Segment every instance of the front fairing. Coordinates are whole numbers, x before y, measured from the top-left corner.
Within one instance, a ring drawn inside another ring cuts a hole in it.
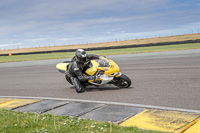
[[[92,65],[90,65],[92,66],[85,71],[86,74],[91,76],[95,74],[97,71],[98,70],[104,71],[104,74],[110,77],[111,75],[111,77],[115,75],[113,74],[119,73],[120,71],[120,70],[117,64],[112,60],[106,59],[108,58],[100,57],[103,59],[96,60],[92,60],[90,61]],[[102,60],[104,61],[101,61]]]
[[[110,76],[108,77],[113,77],[114,76],[120,72],[120,70],[117,64],[112,60],[108,60],[110,64],[111,65],[107,68],[109,69],[105,71],[105,75]]]

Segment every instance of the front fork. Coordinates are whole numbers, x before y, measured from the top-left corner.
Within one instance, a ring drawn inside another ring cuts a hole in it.
[[[116,86],[123,86],[124,84],[123,80],[120,76],[122,75],[121,71],[119,74],[114,77],[111,83],[115,85]]]

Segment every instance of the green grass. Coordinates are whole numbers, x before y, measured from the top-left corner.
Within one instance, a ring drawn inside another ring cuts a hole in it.
[[[170,51],[179,50],[196,49],[200,49],[200,43],[194,43],[192,44],[181,44],[177,45],[159,46],[146,47],[136,48],[129,48],[121,49],[103,50],[89,51],[86,53],[91,53],[99,55],[106,55],[121,54],[138,53],[156,52],[163,51]],[[59,53],[40,54],[24,55],[7,56],[0,56],[0,63],[5,62],[15,62],[20,61],[37,60],[55,59],[64,58],[70,58],[74,56],[74,52],[61,52]]]
[[[50,114],[42,114],[44,115],[33,113],[27,113],[17,112],[9,110],[1,109],[0,112],[0,132],[3,133],[81,133],[111,133],[156,133],[155,131],[151,131],[143,130],[133,127],[122,127],[112,123],[106,122],[99,122],[91,120],[85,120],[76,118],[72,118],[67,116],[54,116]]]

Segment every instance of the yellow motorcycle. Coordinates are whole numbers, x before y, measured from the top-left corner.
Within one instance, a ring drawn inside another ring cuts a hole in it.
[[[126,88],[130,87],[131,83],[131,80],[126,75],[121,73],[119,67],[114,61],[101,56],[101,58],[96,60],[91,60],[85,63],[85,66],[83,70],[83,75],[87,76],[91,76],[96,75],[98,78],[94,81],[95,80],[90,80],[86,82],[81,83],[85,86],[93,85],[99,87],[97,86],[102,86],[108,84],[112,84],[118,87],[125,88]],[[59,71],[60,72],[65,74],[68,69],[70,62],[63,62],[65,63],[60,63],[56,65],[56,67]],[[66,80],[71,84],[73,85],[73,84],[70,78],[66,75],[65,76]]]

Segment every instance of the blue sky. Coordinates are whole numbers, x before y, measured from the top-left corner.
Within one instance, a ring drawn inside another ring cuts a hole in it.
[[[111,41],[133,39],[155,37],[183,34],[200,33],[200,0],[0,0],[0,50],[9,49],[44,46],[64,45]]]

